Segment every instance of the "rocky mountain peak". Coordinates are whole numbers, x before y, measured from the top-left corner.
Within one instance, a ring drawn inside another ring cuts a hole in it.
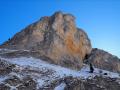
[[[75,22],[75,18],[73,15],[69,14],[65,14],[61,12],[57,12],[50,16],[46,16],[41,18],[41,19],[34,23],[30,25],[24,29],[20,32],[15,35],[12,39],[4,43],[1,47],[4,48],[21,49],[25,49],[38,52],[40,56],[44,56],[48,58],[53,62],[60,65],[69,67],[75,69],[77,69],[81,67],[84,59],[86,55],[90,53],[92,49],[90,41],[87,35],[83,30],[76,27]]]
[[[43,17],[39,20],[32,24],[31,24],[21,31],[17,33],[14,37],[10,39],[1,45],[0,46],[0,90],[55,90],[120,90],[120,59],[117,57],[103,50],[95,48],[92,48],[91,43],[85,31],[77,27],[76,26],[75,22],[75,18],[73,15],[64,13],[59,11],[60,12],[56,12],[51,16],[45,16]],[[72,69],[78,69],[76,70],[70,70]],[[92,73],[91,70],[91,66],[92,68]]]
[[[73,27],[77,27],[75,25],[75,17],[71,14],[64,14],[63,12],[59,11],[57,12],[56,12],[51,16],[45,16],[40,19],[40,20],[33,24],[35,26],[33,27],[38,27],[38,29],[47,29],[47,27],[53,28],[55,30],[59,30],[59,28],[63,28],[64,30],[64,27],[70,27],[71,24]]]

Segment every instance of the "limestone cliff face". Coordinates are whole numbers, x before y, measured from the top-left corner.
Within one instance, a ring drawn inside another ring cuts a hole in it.
[[[12,39],[4,43],[1,47],[7,48],[22,49],[26,49],[39,52],[39,54],[45,56],[49,58],[54,62],[52,63],[63,65],[61,66],[66,66],[75,69],[81,68],[84,57],[88,54],[90,54],[92,47],[91,49],[91,44],[89,39],[87,35],[83,30],[76,27],[75,22],[75,17],[70,14],[64,14],[61,12],[56,12],[55,14],[49,17],[43,17],[38,21],[30,25],[24,29],[20,32],[15,35]]]

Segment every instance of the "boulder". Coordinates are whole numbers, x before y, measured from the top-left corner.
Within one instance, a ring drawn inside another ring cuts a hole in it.
[[[85,62],[87,63],[91,63],[97,68],[98,68],[110,71],[115,72],[116,72],[120,73],[120,59],[118,57],[111,54],[105,51],[100,49],[95,48],[93,49],[92,50],[92,51],[90,55],[86,56],[86,58]]]

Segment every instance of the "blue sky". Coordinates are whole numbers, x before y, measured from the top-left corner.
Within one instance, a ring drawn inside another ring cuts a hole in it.
[[[120,57],[120,36],[119,38],[120,32],[120,0],[0,0],[0,44],[1,44],[16,33],[20,31],[20,30],[24,28],[28,25],[40,19],[40,17],[44,16],[48,16],[52,15],[55,11],[62,11],[64,12],[73,14],[76,18],[76,25],[81,28],[82,28],[86,31],[88,35],[91,40],[92,44],[93,47],[103,49],[110,52],[111,53]]]

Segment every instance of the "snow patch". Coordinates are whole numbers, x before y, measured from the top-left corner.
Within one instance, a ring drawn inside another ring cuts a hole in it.
[[[20,51],[20,50],[7,49],[3,48],[5,49],[0,49],[0,54],[10,53]],[[31,50],[22,50],[21,48],[21,51],[24,51],[29,52]]]
[[[56,87],[55,88],[54,90],[64,90],[64,89],[66,86],[66,84],[64,83],[62,83]]]
[[[0,79],[0,85],[4,80],[8,79],[8,76],[1,76]]]

